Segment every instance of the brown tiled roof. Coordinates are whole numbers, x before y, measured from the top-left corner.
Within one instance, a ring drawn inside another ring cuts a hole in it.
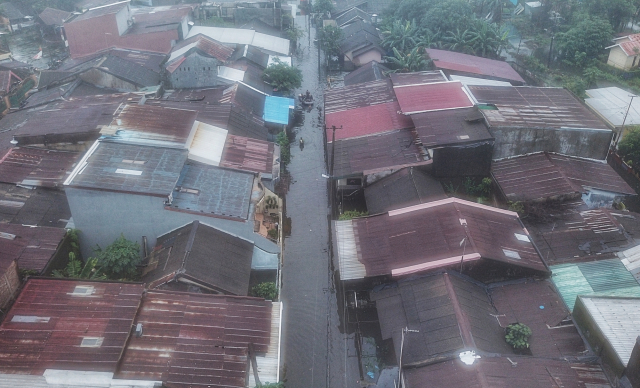
[[[0,357],[4,360],[0,365],[0,371],[4,373],[42,375],[46,369],[79,370],[89,370],[99,372],[114,372],[131,331],[132,325],[144,288],[142,284],[98,282],[71,280],[47,279],[29,279],[19,296],[0,327]],[[80,345],[86,337],[101,338],[101,345],[96,347],[84,347]],[[74,295],[75,286],[93,286],[93,292],[86,295]]]

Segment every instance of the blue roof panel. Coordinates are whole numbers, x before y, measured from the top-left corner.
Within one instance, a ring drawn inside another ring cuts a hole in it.
[[[295,102],[293,99],[281,97],[270,96],[266,96],[265,101],[264,114],[263,119],[267,122],[287,125],[289,122],[289,110],[295,106]]]

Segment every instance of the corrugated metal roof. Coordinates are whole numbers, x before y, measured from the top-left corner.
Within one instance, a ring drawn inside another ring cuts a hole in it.
[[[131,336],[116,373],[117,378],[132,379],[159,380],[173,387],[184,388],[200,385],[215,387],[245,387],[249,362],[248,351],[249,343],[259,353],[268,353],[271,343],[272,303],[258,298],[238,297],[155,291],[146,291],[139,312],[133,324],[143,324],[143,335],[139,337]]]
[[[617,254],[621,261],[638,282],[640,283],[640,245],[634,247],[618,253]]]
[[[66,233],[66,230],[62,228],[25,226],[18,224],[0,224],[0,272],[4,273],[6,269],[14,260],[18,261],[19,269],[30,270],[34,270],[40,273],[47,265],[56,252]]]
[[[295,108],[295,101],[290,98],[271,96],[265,96],[264,114],[263,119],[267,122],[288,125],[289,121],[289,110]]]
[[[340,16],[335,17],[335,21],[338,26],[341,27],[349,23],[351,23],[357,20],[361,20],[371,24],[371,16],[367,13],[363,11],[356,7],[354,7],[342,13],[338,15]]]
[[[411,167],[404,168],[367,186],[364,191],[368,213],[371,214],[377,214],[387,212],[387,211],[447,198],[441,183],[435,179],[428,173],[416,168]]]
[[[220,165],[224,167],[267,174],[273,174],[275,162],[274,159],[274,151],[277,146],[273,143],[244,137],[229,135],[227,139],[222,153]]]
[[[239,81],[243,81],[245,76],[245,71],[240,70],[225,66],[218,66],[218,77],[231,81],[235,82]]]
[[[289,55],[289,51],[290,45],[289,40],[260,33],[252,30],[233,28],[211,27],[195,26],[190,29],[187,39],[196,35],[201,34],[219,42],[227,44],[247,44],[255,46],[270,52],[282,55]]]
[[[410,117],[414,124],[417,133],[423,145],[428,148],[433,148],[451,145],[472,143],[480,141],[495,140],[489,132],[480,113],[476,107],[472,108],[452,109],[412,114]]]
[[[613,127],[621,127],[623,122],[627,125],[636,125],[640,124],[640,100],[635,98],[631,100],[633,94],[617,87],[602,88],[586,90],[587,97],[584,102]]]
[[[126,104],[108,126],[102,128],[100,133],[110,139],[133,144],[149,145],[184,148],[188,147],[195,133],[197,125],[196,118],[198,114],[193,110],[178,109],[165,107],[157,107],[148,105]]]
[[[361,83],[374,81],[381,80],[389,76],[385,73],[390,70],[384,66],[376,61],[371,61],[366,64],[351,72],[344,77],[344,85],[349,86]]]
[[[413,123],[410,118],[400,113],[400,106],[397,101],[368,106],[327,114],[325,116],[326,133],[328,142],[332,142],[333,134],[330,128],[335,125],[338,129],[335,133],[335,140],[355,138],[395,130],[404,129],[413,127]]]
[[[44,226],[64,228],[71,217],[71,213],[69,207],[64,191],[39,188],[29,189],[11,184],[0,183],[0,223],[7,223]]]
[[[265,101],[267,96],[263,93],[256,90],[242,83],[237,83],[225,89],[224,90],[222,96],[219,101],[221,103],[230,103],[234,105],[238,105],[252,113],[254,115],[263,118],[265,107]]]
[[[559,291],[566,305],[572,310],[574,306],[577,296],[583,295],[640,297],[640,285],[618,258],[598,261],[580,263],[560,264],[551,266],[552,274],[552,280]]]
[[[533,154],[515,157],[496,161],[492,164],[492,174],[503,192],[508,199],[514,201],[532,200],[568,197],[585,192],[592,188],[625,195],[635,195],[635,191],[604,161],[597,161],[551,153],[542,152]]]
[[[0,181],[28,186],[51,187],[55,187],[62,186],[62,184],[75,165],[81,155],[76,152],[68,152],[25,147],[16,147],[9,150],[9,152],[0,159]]]
[[[96,145],[89,150],[65,184],[74,187],[160,196],[169,196],[173,191],[187,157],[188,150],[155,147],[98,141]]]
[[[456,52],[427,48],[426,51],[428,55],[433,61],[435,68],[484,76],[500,80],[504,80],[516,83],[522,85],[525,81],[507,62],[480,57]]]
[[[173,193],[173,200],[169,206],[171,210],[180,210],[208,216],[220,216],[238,220],[246,220],[248,217],[252,191],[255,175],[248,173],[188,162],[184,165],[175,189]]]
[[[564,203],[562,206],[552,206],[547,209],[548,215],[539,216],[542,220],[536,220],[535,213],[530,223],[526,217],[524,221],[542,255],[548,263],[566,263],[610,258],[615,257],[615,252],[628,246],[632,240],[625,231],[625,229],[609,210],[605,209],[588,210],[582,201]]]
[[[361,20],[357,20],[342,27],[342,39],[340,43],[340,51],[345,54],[363,47],[370,46],[375,47],[382,52],[385,51],[380,48],[381,41],[380,34],[374,26]]]
[[[356,279],[360,279],[365,277],[367,272],[365,267],[360,261],[360,255],[358,249],[354,225],[349,219],[344,221],[335,221],[337,251],[339,259],[339,270],[341,280]]]
[[[454,265],[459,265],[462,260],[471,261],[481,259],[488,259],[515,266],[546,272],[546,267],[528,237],[528,232],[521,225],[516,213],[511,212],[454,198],[451,198],[392,211],[384,214],[350,220],[355,231],[355,240],[357,256],[338,257],[338,261],[351,261],[355,258],[366,267],[366,277],[386,275],[398,276],[444,268]],[[341,280],[347,280],[341,273]],[[338,243],[342,236],[337,235]]]
[[[602,333],[624,365],[628,364],[637,338],[640,334],[640,298],[618,298],[596,297],[586,297],[584,296],[580,298],[597,327]]]
[[[394,87],[396,86],[411,85],[416,85],[440,82],[447,82],[448,80],[442,71],[426,71],[406,73],[392,73],[388,75],[391,79]]]
[[[335,147],[334,169],[334,177],[342,177],[352,175],[366,175],[382,171],[387,171],[404,167],[422,165],[430,163],[426,154],[416,143],[414,135],[409,130],[398,130],[349,139],[337,140],[327,148],[328,160],[331,160],[331,155]]]
[[[425,380],[429,382],[429,388],[482,388],[486,387],[499,388],[529,388],[552,387],[575,388],[611,388],[610,384],[600,365],[596,363],[579,363],[551,359],[526,357],[510,355],[509,357],[483,357],[479,359],[471,366],[465,365],[458,358],[427,366],[408,370],[404,372],[406,388],[423,388]]]
[[[197,127],[192,141],[189,146],[189,154],[188,158],[199,162],[214,166],[220,165],[225,144],[227,137],[228,131],[221,128],[196,121]]]
[[[51,279],[32,279],[28,281],[0,327],[0,355],[3,359],[0,368],[3,373],[26,374],[43,374],[46,369],[90,370],[97,372],[115,372],[121,354],[130,335],[133,321],[137,311],[144,288],[143,284],[99,282]],[[16,316],[41,317],[40,322],[25,322],[13,321]],[[81,346],[84,338],[97,338],[99,346]],[[76,287],[85,287],[82,294]]]
[[[269,382],[273,382],[280,381],[280,349],[282,333],[282,322],[283,302],[273,302],[271,305],[271,324],[270,341],[268,351],[263,355],[256,355],[256,359],[258,367],[258,375],[262,384]],[[256,387],[257,385],[253,372],[253,368],[250,364],[249,374],[248,387]]]
[[[196,221],[158,237],[154,252],[146,262],[145,272],[149,271],[140,279],[148,284],[150,288],[156,288],[164,283],[179,281],[183,278],[188,282],[226,294],[241,295],[246,296],[249,291],[249,284],[254,246],[253,242],[241,238],[227,233],[212,226]]]
[[[172,49],[167,63],[170,63],[179,57],[188,55],[189,51],[192,49],[197,49],[202,53],[217,59],[222,62],[227,61],[233,53],[234,49],[221,43],[202,34],[198,34],[196,35],[190,35],[190,37],[175,45]]]
[[[413,85],[394,86],[394,91],[399,103],[403,114],[407,115],[438,110],[472,107],[474,105],[467,94],[463,89],[461,82],[447,82]]]
[[[161,76],[159,71],[155,71],[117,55],[108,55],[100,64],[98,68],[106,71],[114,76],[130,82],[140,87],[149,87],[159,85],[161,82]]]
[[[485,109],[481,110],[491,127],[561,128],[571,128],[609,130],[605,123],[583,105],[568,91],[562,88],[542,87],[510,87],[488,86],[468,86],[468,89],[479,103],[496,105],[497,110]]]
[[[325,114],[329,115],[333,113],[385,103],[388,103],[397,101],[393,89],[392,84],[390,79],[384,79],[384,80],[362,83],[341,88],[335,88],[326,90],[324,94],[324,104]]]
[[[492,305],[484,287],[459,277],[455,274],[443,273],[414,280],[397,282],[397,287],[389,287],[378,292],[370,292],[371,299],[375,300],[383,339],[392,338],[397,358],[400,354],[401,333],[405,326],[420,333],[406,332],[403,353],[403,367],[435,361],[442,357],[455,356],[463,349],[473,349],[491,353],[512,353],[504,338],[504,330],[494,316],[498,313]]]
[[[559,294],[555,290],[550,280],[535,280],[529,279],[518,283],[512,284],[493,284],[489,286],[489,294],[493,303],[497,310],[497,318],[500,322],[502,327],[515,323],[522,323],[530,327],[535,334],[529,338],[530,350],[534,357],[555,358],[578,356],[584,354],[585,348],[584,342],[574,326],[560,323],[569,317],[570,313]]]
[[[509,82],[493,80],[481,78],[460,76],[461,75],[453,75],[453,74],[448,77],[453,81],[460,81],[464,85],[496,86],[512,86]]]

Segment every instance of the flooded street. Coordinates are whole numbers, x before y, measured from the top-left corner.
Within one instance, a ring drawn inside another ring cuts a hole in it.
[[[52,56],[56,57],[60,57],[64,51],[61,44],[55,44],[46,42],[41,38],[40,33],[36,26],[31,28],[22,30],[12,34],[7,34],[3,36],[6,41],[12,54],[13,59],[22,62],[27,63],[38,69],[47,69]],[[43,55],[41,59],[34,59],[42,47]],[[5,41],[2,45],[5,46]]]
[[[312,110],[303,112],[303,122],[293,130],[291,150],[292,160],[288,168],[291,174],[291,187],[286,197],[287,217],[291,217],[291,236],[286,239],[284,245],[283,285],[281,298],[284,303],[283,352],[284,377],[287,387],[361,387],[357,356],[352,335],[344,334],[344,315],[339,309],[338,300],[343,301],[343,294],[335,285],[329,247],[329,210],[327,192],[327,181],[321,174],[326,174],[321,116],[317,108],[322,103],[324,82],[318,82],[318,51],[314,44],[315,30],[312,26],[311,37],[303,37],[295,60],[303,73],[303,86],[296,94],[310,90],[316,102]],[[295,21],[299,27],[309,31],[305,16],[298,16]],[[299,146],[299,138],[304,138],[304,147]]]

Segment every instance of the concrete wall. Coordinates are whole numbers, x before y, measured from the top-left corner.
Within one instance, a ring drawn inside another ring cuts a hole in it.
[[[275,253],[279,252],[277,245],[253,232],[253,220],[242,222],[192,214],[164,209],[164,198],[157,197],[72,188],[68,187],[65,190],[76,229],[80,231],[79,236],[82,254],[85,259],[92,256],[96,244],[103,248],[110,244],[122,234],[128,239],[139,242],[142,246],[142,236],[146,236],[149,250],[155,245],[157,237],[195,220],[214,226],[220,229],[255,242],[256,246],[270,253]]]
[[[221,83],[217,77],[217,67],[222,64],[217,59],[206,57],[195,52],[190,54],[180,66],[170,76],[170,81],[173,88],[191,88],[208,87],[220,85]]]
[[[118,32],[120,36],[126,32],[129,27],[128,21],[131,17],[130,6],[128,5],[122,8],[115,16]]]
[[[18,271],[17,262],[14,260],[4,273],[0,274],[0,308],[4,309],[17,295],[17,291],[20,285],[20,281]]]
[[[137,91],[138,87],[134,84],[121,79],[103,71],[95,68],[93,68],[81,74],[80,78],[84,81],[91,84],[108,88],[115,89],[123,91]]]
[[[493,158],[497,159],[541,151],[554,152],[568,155],[601,160],[605,159],[612,139],[613,132],[609,130],[565,129],[543,129],[527,128],[491,127],[490,131],[495,139]]]
[[[611,49],[609,55],[607,64],[623,70],[628,70],[632,68],[634,60],[634,58],[638,58],[635,61],[635,67],[638,67],[640,64],[640,55],[632,56],[627,56],[626,54],[620,47],[616,46]]]

